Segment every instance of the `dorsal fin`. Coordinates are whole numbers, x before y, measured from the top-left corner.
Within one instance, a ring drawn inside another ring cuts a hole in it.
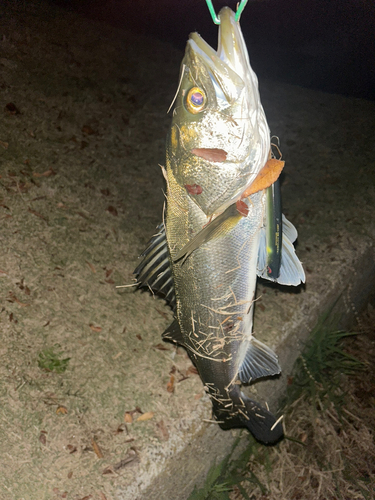
[[[143,260],[137,267],[134,272],[135,273],[139,288],[149,288],[151,291],[164,297],[174,311],[176,307],[173,277],[169,257],[164,225],[162,222],[157,228],[157,232],[150,240],[146,249],[142,254]]]

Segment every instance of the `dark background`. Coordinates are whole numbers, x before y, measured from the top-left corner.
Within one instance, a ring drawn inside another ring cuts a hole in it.
[[[241,16],[241,24],[248,47],[252,65],[258,76],[286,82],[325,91],[375,100],[375,0],[250,0]],[[206,41],[215,48],[217,44],[217,27],[212,21],[205,0],[49,0],[67,9],[77,11],[87,17],[138,33],[151,35],[170,43],[183,50],[190,32],[198,31]],[[213,0],[217,14],[222,6],[228,5],[235,11],[237,2],[232,0]]]

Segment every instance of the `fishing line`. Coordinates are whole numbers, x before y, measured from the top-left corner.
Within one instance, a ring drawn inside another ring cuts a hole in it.
[[[220,25],[220,18],[217,16],[211,0],[206,0],[207,5],[213,21],[215,24]],[[243,10],[247,4],[248,0],[241,0],[240,4],[238,6],[235,16],[235,21],[238,23]]]

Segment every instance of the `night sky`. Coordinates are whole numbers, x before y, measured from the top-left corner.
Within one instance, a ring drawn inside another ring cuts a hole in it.
[[[241,16],[241,24],[248,47],[252,66],[260,78],[268,78],[315,89],[375,100],[375,0],[266,0],[254,1],[250,0]],[[189,32],[198,31],[206,41],[216,48],[217,42],[217,28],[212,21],[205,0],[50,0],[70,10],[75,10],[90,18],[104,21],[111,25],[143,34],[148,34],[170,43],[183,51]],[[224,4],[236,10],[236,0],[213,0],[217,13]]]

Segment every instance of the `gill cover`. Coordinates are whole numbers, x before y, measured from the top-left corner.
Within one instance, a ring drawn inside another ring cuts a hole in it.
[[[219,43],[217,52],[213,49],[196,33],[190,34],[181,68],[180,85],[173,114],[172,125],[167,143],[167,152],[172,174],[179,185],[187,191],[188,195],[207,216],[219,213],[239,199],[242,193],[252,182],[260,170],[266,163],[270,147],[269,130],[260,100],[256,75],[251,69],[246,47],[239,25],[235,20],[231,9],[223,8],[220,14]],[[186,186],[198,186],[192,190]],[[221,154],[211,154],[217,151]]]

